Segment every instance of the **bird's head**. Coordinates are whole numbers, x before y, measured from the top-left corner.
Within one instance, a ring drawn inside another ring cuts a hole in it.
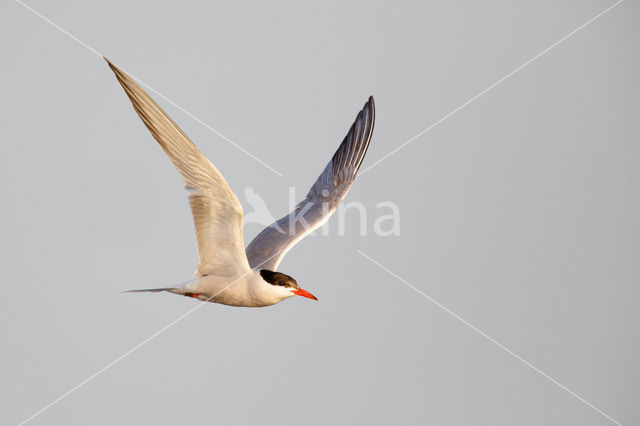
[[[270,284],[273,285],[275,290],[282,293],[283,298],[291,297],[295,295],[306,297],[314,300],[318,300],[315,296],[299,287],[299,286],[295,279],[288,275],[263,269],[264,270],[260,270],[260,274],[265,281]]]

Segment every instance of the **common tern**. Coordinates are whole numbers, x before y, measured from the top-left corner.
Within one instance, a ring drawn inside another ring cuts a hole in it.
[[[221,174],[156,102],[129,76],[109,60],[105,58],[130,100],[136,112],[185,181],[185,187],[190,192],[189,200],[195,226],[199,263],[193,281],[175,287],[129,290],[133,292],[167,292],[192,297],[200,300],[235,306],[260,307],[272,305],[295,295],[317,300],[315,296],[300,287],[294,278],[276,270],[285,254],[301,239],[327,222],[351,187],[369,146],[374,126],[375,108],[373,97],[369,98],[334,155],[310,189],[305,199],[291,212],[260,232],[244,250],[243,236],[243,210],[239,201]]]

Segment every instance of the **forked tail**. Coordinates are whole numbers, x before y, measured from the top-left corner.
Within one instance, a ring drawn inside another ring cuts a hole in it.
[[[160,292],[165,291],[178,294],[185,294],[188,290],[188,286],[196,280],[195,278],[177,285],[173,287],[156,288],[142,289],[137,289],[121,291],[124,293],[153,292]]]
[[[165,291],[172,292],[177,290],[177,288],[175,287],[169,287],[167,288],[160,288],[144,289],[140,289],[126,290],[121,292],[124,293],[128,293],[147,292],[158,292]]]

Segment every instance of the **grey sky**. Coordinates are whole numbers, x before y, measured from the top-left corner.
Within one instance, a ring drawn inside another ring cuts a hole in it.
[[[640,101],[640,5],[628,0],[358,179],[346,200],[357,200],[368,208],[371,229],[378,202],[393,201],[401,210],[400,237],[360,236],[356,215],[349,216],[346,236],[331,235],[302,240],[279,267],[321,300],[317,303],[297,298],[265,309],[242,309],[210,304],[199,309],[37,417],[30,424],[258,424],[609,425],[613,423],[479,335],[358,254],[360,249],[625,425],[640,423],[640,334],[639,330],[640,226],[639,125]],[[615,2],[611,1],[513,2],[282,2],[256,3],[52,2],[33,0],[31,6],[284,175],[280,177],[167,102],[159,102],[223,174],[246,208],[245,188],[250,185],[277,217],[287,212],[289,185],[302,197],[324,167],[370,93],[376,98],[376,126],[365,168]],[[105,62],[15,2],[0,5],[0,43],[2,47],[0,177],[3,206],[0,223],[2,351],[0,367],[1,424],[17,424],[195,306],[195,301],[171,295],[124,295],[123,289],[169,285],[189,279],[197,263],[191,216],[181,179],[142,125]],[[245,243],[261,230],[255,223],[245,230]]]

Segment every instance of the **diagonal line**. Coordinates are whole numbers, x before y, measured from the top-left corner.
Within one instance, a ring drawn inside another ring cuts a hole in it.
[[[259,264],[254,268],[244,274],[207,299],[203,300],[197,305],[154,333],[150,336],[127,351],[81,382],[64,393],[23,421],[18,425],[21,426],[27,423],[48,409],[104,372],[143,346],[147,343],[185,318],[224,291],[261,266],[276,256],[280,254],[280,250]]]
[[[278,171],[230,139],[185,109],[177,104],[167,97],[157,91],[141,80],[125,70],[128,74],[144,86],[187,115],[232,145],[236,148],[279,176],[281,177],[284,175]]]
[[[538,59],[574,35],[578,32],[604,15],[623,2],[625,0],[619,0],[601,12],[563,37],[559,40],[536,55],[474,96],[441,118],[396,148],[358,173],[358,177],[373,168],[413,142],[429,131],[443,122],[476,100]]]
[[[66,397],[92,380],[147,343],[183,319],[202,306],[202,302],[195,307],[180,316],[176,319],[160,329],[144,340],[136,345],[126,352],[107,364],[102,368],[79,383],[42,408],[20,423],[19,426],[21,426],[27,423]]]
[[[46,22],[53,26],[55,28],[87,49],[96,55],[102,58],[102,55],[90,46],[79,39],[55,23],[31,7],[20,0],[14,0],[18,3]]]
[[[174,102],[170,99],[127,71],[125,70],[128,74],[142,85],[170,104],[184,113],[194,120],[214,133],[253,159],[279,176],[283,176],[284,175],[230,139],[226,136]],[[87,44],[34,9],[20,0],[15,0],[15,1],[52,26],[90,51],[101,58],[104,56]]]
[[[619,422],[577,394],[573,391],[550,376],[487,334],[445,306],[422,291],[375,260],[360,250],[355,250],[361,255],[395,278],[414,290],[423,296],[431,302],[488,340],[547,379],[611,421],[617,425],[622,426]]]

